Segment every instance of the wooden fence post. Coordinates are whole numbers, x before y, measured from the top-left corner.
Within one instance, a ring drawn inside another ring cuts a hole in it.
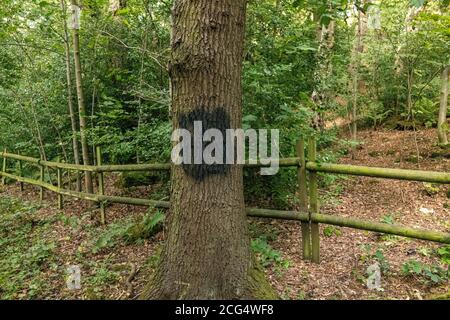
[[[318,186],[317,173],[313,171],[309,171],[309,185],[310,207],[310,218],[314,215],[319,213],[318,192]],[[320,263],[320,245],[319,224],[317,223],[311,222],[311,229],[312,251],[312,261],[316,263]],[[316,162],[317,152],[317,146],[315,137],[311,137],[309,140],[309,149],[308,156],[310,162]]]
[[[41,164],[39,164],[40,166],[40,182],[42,183],[44,182],[45,170],[44,172],[45,167]],[[40,200],[41,205],[44,198],[44,188],[42,185],[40,188],[40,196],[39,198]]]
[[[61,168],[57,168],[57,183],[58,189],[60,189],[62,188],[62,170]],[[62,194],[58,192],[57,199],[58,197],[58,209],[62,210],[64,207],[64,203]],[[58,162],[60,162],[59,160],[58,158]],[[57,190],[59,191],[61,190]]]
[[[104,187],[104,177],[103,172],[97,172],[98,180],[98,193],[99,195],[103,195],[105,194]],[[104,202],[100,200],[100,220],[101,224],[105,224],[106,223],[105,210]],[[97,166],[101,166],[102,164],[102,158],[101,147],[97,145],[96,150]]]
[[[20,177],[21,177],[25,176],[23,174],[23,164],[21,160],[19,160],[19,173]],[[23,192],[24,190],[24,183],[22,182],[20,182],[20,191]],[[19,154],[20,156],[20,153]]]
[[[2,172],[5,173],[6,173],[6,168],[7,162],[6,162],[7,160],[5,156],[3,158]],[[6,177],[4,176],[2,176],[2,185],[5,185],[6,183]],[[4,155],[7,151],[7,150],[5,147],[4,151]]]
[[[296,153],[298,158],[300,159],[299,164],[297,171],[297,175],[299,188],[299,197],[300,213],[307,213],[308,211],[307,179],[306,161],[305,154],[305,143],[304,139],[297,140],[296,149]],[[311,260],[311,230],[309,221],[305,222],[302,221],[301,224],[302,248],[303,259],[307,260]]]

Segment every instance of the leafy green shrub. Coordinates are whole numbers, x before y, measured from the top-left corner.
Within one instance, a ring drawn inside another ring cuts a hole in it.
[[[429,99],[425,97],[423,97],[417,101],[415,105],[413,110],[414,118],[420,125],[424,125],[427,127],[434,127],[437,123],[437,115],[438,109],[437,102]]]
[[[153,235],[162,230],[162,226],[165,216],[163,212],[159,210],[153,213],[151,208],[142,219],[141,221],[135,222],[128,220],[115,223],[109,224],[107,228],[94,242],[92,248],[92,252],[96,253],[106,248],[111,248],[117,245],[122,241],[129,244],[144,240],[152,237]]]
[[[92,253],[97,253],[106,248],[111,248],[117,245],[121,238],[128,228],[129,225],[125,225],[118,223],[112,223],[108,225],[107,230],[100,234],[93,244],[92,249]]]
[[[430,265],[414,260],[410,260],[404,263],[402,267],[402,271],[405,276],[414,276],[418,278],[425,283],[430,284],[428,283],[438,284],[442,283],[448,280],[448,272],[440,267],[436,265]]]
[[[52,256],[53,251],[56,247],[55,243],[48,243],[44,241],[40,241],[34,245],[30,247],[29,251],[26,253],[26,257],[30,265],[34,265],[39,266],[43,265],[48,259],[48,258]]]
[[[395,221],[395,216],[392,214],[387,214],[382,217],[381,222],[386,224],[393,225]]]
[[[375,261],[379,263],[381,270],[385,275],[389,273],[390,269],[390,264],[388,260],[386,258],[382,249],[378,248],[374,253],[372,247],[370,244],[365,244],[361,246],[364,253],[360,258],[361,262],[366,263],[372,263],[372,261]]]
[[[130,225],[123,235],[123,239],[128,243],[134,243],[142,240],[151,238],[153,235],[162,230],[163,226],[163,223],[165,219],[165,214],[161,211],[157,210],[154,214],[146,214],[141,222],[134,224]]]
[[[169,181],[169,173],[149,172],[124,172],[119,175],[119,179],[117,180],[116,185],[121,188],[128,188],[138,186],[147,186],[162,181]]]
[[[340,236],[342,235],[342,231],[338,228],[333,226],[327,226],[323,229],[323,233],[325,237]]]
[[[295,169],[289,168],[281,168],[277,175],[271,176],[261,176],[259,173],[259,169],[249,168],[244,171],[244,194],[246,202],[252,204],[256,204],[261,207],[263,206],[278,209],[284,209],[291,208],[293,204],[295,192],[297,188],[297,178]]]
[[[365,116],[368,121],[369,121],[371,126],[375,127],[381,125],[391,114],[392,116],[393,110],[391,109],[386,109],[381,101],[371,101],[367,106]]]
[[[267,268],[270,267],[276,267],[289,268],[289,261],[284,259],[279,251],[273,249],[268,243],[266,237],[260,237],[255,239],[252,239],[251,244],[252,251],[256,253],[257,256],[263,267]]]
[[[447,268],[450,264],[450,245],[445,245],[447,246],[443,246],[437,249],[437,253],[443,263],[447,265]]]
[[[384,274],[388,274],[390,270],[390,266],[389,262],[386,258],[382,250],[380,249],[378,249],[375,253],[373,257],[380,265],[382,273]]]
[[[49,227],[50,223],[45,220],[40,220],[36,213],[36,207],[33,207],[17,200],[2,197],[0,200],[0,274],[0,299],[34,298],[41,298],[46,288],[46,279],[42,278],[42,271],[54,264],[54,256],[53,254],[56,244],[45,239],[43,232]]]

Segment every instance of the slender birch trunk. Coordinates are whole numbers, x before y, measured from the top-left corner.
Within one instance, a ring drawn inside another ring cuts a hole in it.
[[[89,152],[89,148],[86,135],[87,125],[86,107],[85,104],[83,88],[82,69],[80,57],[80,53],[79,32],[76,27],[72,27],[73,35],[73,45],[75,68],[76,88],[77,92],[78,102],[80,130],[80,137],[82,150],[83,164],[86,165],[90,165],[91,164]],[[87,193],[93,193],[93,187],[92,174],[89,172],[85,172],[85,185]],[[78,6],[77,0],[71,0],[72,6]]]
[[[72,144],[74,159],[75,164],[80,164],[80,154],[78,142],[78,132],[76,116],[74,109],[73,103],[72,82],[72,70],[70,58],[70,47],[69,36],[66,19],[66,14],[67,10],[65,0],[61,0],[61,7],[63,15],[64,42],[65,52],[66,73],[67,85],[67,91],[68,107],[71,124],[72,136]],[[81,191],[81,176],[79,172],[77,172],[76,179],[76,191]]]
[[[439,144],[446,145],[448,144],[447,131],[448,131],[447,124],[447,118],[448,98],[449,86],[450,64],[444,68],[442,73],[441,80],[441,92],[440,103],[438,123],[438,132]]]

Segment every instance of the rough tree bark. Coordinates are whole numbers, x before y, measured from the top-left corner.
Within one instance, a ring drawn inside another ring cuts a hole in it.
[[[67,82],[68,106],[69,114],[71,122],[72,134],[72,144],[74,159],[75,164],[80,164],[80,155],[77,136],[78,131],[77,126],[76,116],[73,105],[72,84],[72,75],[70,57],[70,50],[69,37],[66,19],[66,4],[65,0],[61,0],[61,7],[63,15],[64,42],[65,52],[66,74]],[[81,192],[81,178],[79,173],[77,173],[76,182],[76,190]]]
[[[87,141],[86,132],[87,128],[86,109],[84,97],[82,78],[82,68],[81,66],[80,55],[79,34],[78,29],[72,26],[73,34],[73,45],[75,68],[76,87],[77,93],[79,113],[80,133],[80,137],[82,149],[83,163],[85,165],[90,165],[91,163],[89,153],[89,147]],[[89,172],[85,172],[85,184],[87,193],[93,193],[93,187],[92,174]],[[71,0],[72,6],[78,6],[77,0]]]
[[[244,210],[242,166],[234,165],[211,168],[203,165],[185,166],[172,166],[171,206],[166,223],[165,242],[158,267],[141,296],[142,299],[209,299],[274,298],[273,293],[261,273],[252,263],[246,219]],[[171,78],[173,127],[191,130],[193,121],[203,121],[203,130],[210,128],[240,128],[242,119],[242,99],[241,78],[245,24],[246,0],[223,0],[219,1],[203,0],[176,0],[172,12],[172,54],[169,69]]]
[[[442,73],[441,80],[442,85],[441,90],[440,107],[439,111],[438,126],[438,132],[439,144],[448,145],[447,130],[448,130],[447,125],[447,119],[448,97],[449,86],[450,64],[444,68]]]

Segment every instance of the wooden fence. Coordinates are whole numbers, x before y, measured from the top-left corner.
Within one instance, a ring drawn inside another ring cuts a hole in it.
[[[316,141],[312,137],[308,144],[308,160],[305,154],[305,141],[301,140],[297,143],[296,148],[297,157],[293,158],[280,159],[279,167],[296,167],[298,178],[300,211],[288,211],[251,208],[246,208],[247,215],[253,217],[301,221],[301,226],[303,258],[318,263],[320,259],[320,246],[319,223],[394,235],[442,243],[450,244],[450,233],[418,229],[396,224],[389,224],[344,217],[321,214],[319,209],[317,173],[340,174],[435,183],[444,184],[450,184],[450,173],[440,172],[381,168],[361,166],[333,164],[316,162]],[[163,201],[106,195],[104,187],[104,174],[111,172],[154,171],[169,171],[172,164],[102,165],[102,156],[100,146],[96,150],[97,166],[88,166],[46,161],[21,155],[8,153],[4,150],[1,154],[3,161],[2,170],[0,174],[4,185],[6,178],[18,181],[23,191],[23,182],[40,187],[40,200],[42,201],[45,189],[57,193],[58,197],[58,208],[63,209],[63,196],[67,196],[98,203],[100,208],[100,219],[103,224],[106,222],[105,203],[115,203],[162,208],[169,208],[170,202]],[[63,170],[79,172],[91,172],[97,174],[98,188],[97,193],[93,194],[64,189],[62,182]],[[39,180],[23,177],[22,166],[23,161],[40,167],[40,176]],[[57,185],[45,181],[45,168],[51,168],[57,170]],[[7,159],[19,161],[19,176],[8,172]],[[245,167],[264,167],[261,163],[252,164],[246,163]]]

